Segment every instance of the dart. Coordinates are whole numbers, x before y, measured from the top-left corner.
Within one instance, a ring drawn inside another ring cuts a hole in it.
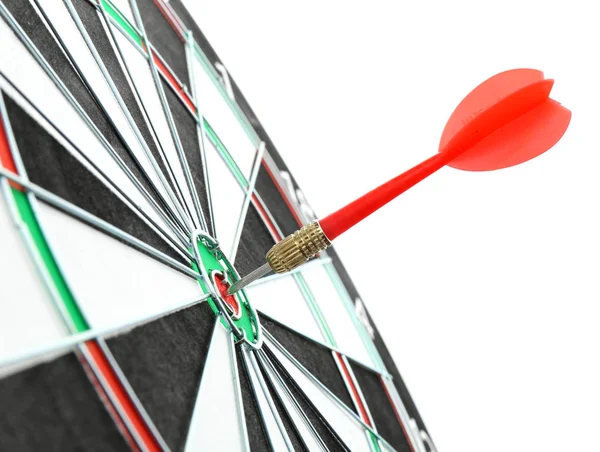
[[[331,245],[331,241],[406,191],[444,166],[469,171],[490,171],[514,166],[532,159],[547,151],[558,142],[565,132],[570,122],[571,112],[549,97],[554,81],[544,78],[543,72],[533,69],[515,69],[500,73],[486,80],[469,93],[454,110],[442,133],[438,153],[409,170],[390,180],[322,219],[309,224],[280,241],[269,250],[266,256],[266,263],[232,285],[228,290],[232,294],[270,272],[284,273],[294,269]]]

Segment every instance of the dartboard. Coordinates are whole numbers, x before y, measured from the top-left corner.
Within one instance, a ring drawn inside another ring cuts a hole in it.
[[[226,288],[262,263],[271,246],[315,217],[295,180],[229,73],[179,0],[1,0],[0,5],[0,284],[0,449],[9,451],[48,450],[117,450],[258,451],[269,450],[434,451],[434,445],[392,359],[351,280],[332,247],[290,273],[265,276],[231,296]]]

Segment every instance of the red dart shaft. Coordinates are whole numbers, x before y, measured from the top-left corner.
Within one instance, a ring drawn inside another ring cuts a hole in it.
[[[321,228],[329,240],[333,240],[338,236],[413,186],[449,163],[456,156],[444,151],[435,155],[396,177],[381,185],[319,221]]]

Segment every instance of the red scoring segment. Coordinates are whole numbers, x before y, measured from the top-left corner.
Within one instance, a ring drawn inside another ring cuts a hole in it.
[[[440,141],[439,153],[400,175],[387,182],[319,221],[325,235],[332,240],[407,190],[445,165],[468,171],[486,171],[500,169],[520,164],[545,152],[560,140],[569,125],[571,112],[549,97],[554,80],[545,80],[542,71],[530,69],[515,69],[498,74],[485,81],[468,94],[454,111],[446,125]]]

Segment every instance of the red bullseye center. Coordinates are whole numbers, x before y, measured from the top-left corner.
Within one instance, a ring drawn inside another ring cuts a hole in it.
[[[224,276],[217,274],[214,278],[215,283],[220,295],[222,299],[236,317],[240,315],[240,306],[235,296],[227,293],[230,286],[229,282],[225,280]]]

